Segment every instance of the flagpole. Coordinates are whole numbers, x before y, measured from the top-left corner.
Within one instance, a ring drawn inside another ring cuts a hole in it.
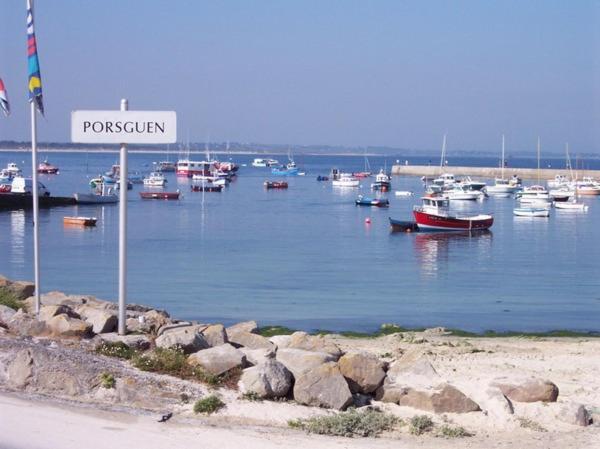
[[[118,319],[118,335],[126,335],[126,298],[127,276],[127,189],[128,178],[127,155],[127,145],[122,143],[120,149],[119,186],[120,190],[119,209],[119,297],[118,304],[119,308]],[[120,111],[128,111],[128,99],[121,99]]]
[[[32,159],[32,188],[33,210],[33,217],[34,263],[35,302],[35,309],[37,315],[39,313],[41,304],[40,294],[41,288],[40,284],[39,261],[39,196],[37,174],[37,132],[36,109],[35,101],[30,102],[31,116],[31,137]]]

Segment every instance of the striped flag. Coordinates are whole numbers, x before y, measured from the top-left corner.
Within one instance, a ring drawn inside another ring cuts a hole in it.
[[[29,93],[29,101],[34,102],[39,112],[43,115],[44,111],[42,93],[42,87],[36,41],[34,28],[34,24],[32,0],[27,0],[27,27],[28,49],[28,61],[29,81],[28,85]]]
[[[7,117],[10,113],[10,108],[7,95],[4,84],[1,78],[0,79],[0,108]]]

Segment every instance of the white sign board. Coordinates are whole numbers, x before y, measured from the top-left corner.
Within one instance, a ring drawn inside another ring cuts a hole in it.
[[[71,119],[71,139],[72,143],[141,144],[176,143],[177,139],[176,113],[172,111],[73,111]]]

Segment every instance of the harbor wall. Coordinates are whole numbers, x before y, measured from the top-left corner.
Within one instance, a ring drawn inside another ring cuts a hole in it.
[[[441,172],[450,173],[459,176],[467,176],[492,179],[501,176],[501,169],[498,167],[478,167],[456,166],[445,166],[442,171],[439,166],[407,165],[392,165],[392,175],[411,176],[438,176]],[[509,179],[512,175],[516,175],[523,179],[533,180],[537,180],[538,176],[538,170],[527,168],[511,168],[509,167],[504,169],[504,176]],[[558,174],[570,176],[570,172],[565,169],[552,169],[544,168],[539,170],[539,177],[542,182],[552,179]],[[600,181],[600,170],[574,170],[573,174],[579,179],[585,176],[590,176]]]

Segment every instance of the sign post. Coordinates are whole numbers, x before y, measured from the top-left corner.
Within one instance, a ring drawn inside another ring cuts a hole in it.
[[[176,143],[176,113],[172,111],[128,111],[128,99],[121,99],[120,111],[73,111],[71,119],[71,139],[73,143],[89,143],[120,144],[119,191],[120,200],[119,211],[119,266],[118,331],[119,335],[126,335],[127,271],[127,194],[128,172],[127,143],[141,144]]]

